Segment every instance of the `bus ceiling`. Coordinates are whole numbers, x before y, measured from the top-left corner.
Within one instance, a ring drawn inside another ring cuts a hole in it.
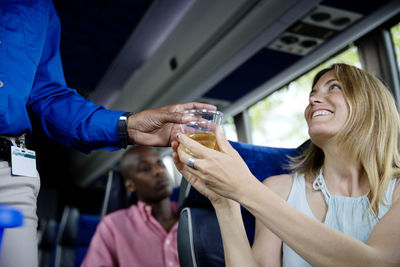
[[[204,1],[184,0],[170,1],[154,0],[148,8],[130,36],[90,95],[94,102],[115,109],[136,111],[168,104],[186,101],[204,101],[215,104],[228,116],[233,116],[244,110],[251,104],[281,87],[347,46],[363,37],[398,14],[400,10],[400,1],[368,0],[345,1],[323,0],[236,0]],[[76,170],[73,176],[79,185],[84,186],[103,174],[118,161],[122,151],[111,152],[97,151],[88,155],[73,153],[70,170]],[[364,57],[364,62],[372,67],[377,64]]]

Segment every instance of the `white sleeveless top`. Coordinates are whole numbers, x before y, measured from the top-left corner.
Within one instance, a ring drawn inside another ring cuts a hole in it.
[[[379,203],[379,213],[377,217],[372,210],[365,216],[370,204],[369,200],[367,196],[353,197],[337,196],[331,195],[327,189],[321,170],[313,184],[314,190],[321,190],[328,206],[328,210],[325,219],[324,224],[330,227],[355,238],[363,242],[367,240],[372,230],[378,222],[392,206],[392,198],[397,179],[392,179],[390,182],[384,197],[384,202],[386,205]],[[298,175],[296,172],[291,191],[288,198],[288,203],[318,222],[313,214],[307,202],[305,180],[304,175]],[[283,254],[282,261],[283,267],[300,267],[311,266],[284,242],[283,245]]]

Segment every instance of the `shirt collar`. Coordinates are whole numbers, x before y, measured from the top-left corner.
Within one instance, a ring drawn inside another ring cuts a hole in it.
[[[142,216],[147,220],[150,220],[148,219],[153,216],[151,214],[152,208],[150,205],[145,205],[147,204],[143,202],[139,200],[138,199],[137,206],[139,211]]]
[[[149,220],[150,217],[152,217],[151,211],[152,213],[152,207],[143,202],[139,200],[138,199],[137,206],[139,211],[141,215],[142,216],[147,220]],[[177,213],[178,211],[178,203],[173,201],[171,201],[171,208],[174,213]]]

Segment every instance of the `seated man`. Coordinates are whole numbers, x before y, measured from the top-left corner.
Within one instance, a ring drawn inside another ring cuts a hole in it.
[[[136,193],[138,204],[132,205],[127,209],[119,210],[109,214],[102,219],[92,239],[82,266],[117,266],[142,267],[179,266],[177,247],[177,234],[178,222],[177,205],[169,200],[172,193],[172,186],[165,167],[158,153],[153,149],[149,147],[136,146],[127,150],[120,161],[120,170],[127,190]]]

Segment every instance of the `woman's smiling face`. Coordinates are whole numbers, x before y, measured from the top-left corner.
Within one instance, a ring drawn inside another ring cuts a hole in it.
[[[309,130],[309,134],[313,142],[317,144],[334,136],[342,129],[346,122],[349,115],[349,108],[344,95],[341,84],[337,79],[333,71],[328,71],[320,78],[312,89],[309,98],[309,104],[305,110],[305,118],[307,122]]]

